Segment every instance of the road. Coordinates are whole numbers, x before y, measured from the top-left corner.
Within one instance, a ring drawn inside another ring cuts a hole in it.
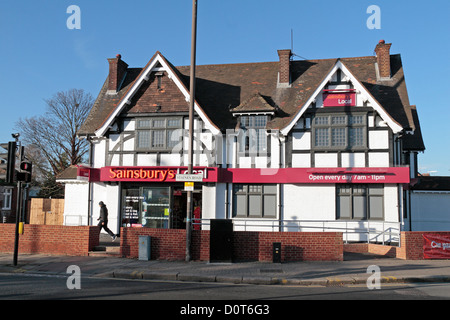
[[[450,299],[450,283],[428,283],[403,285],[383,284],[379,290],[375,289],[369,290],[365,285],[353,286],[341,286],[331,287],[260,285],[253,285],[168,281],[123,280],[102,278],[81,278],[79,283],[80,289],[68,289],[67,284],[68,277],[64,276],[17,274],[0,274],[0,300],[145,300],[152,301],[149,306],[158,306],[161,300],[171,300],[171,308],[165,308],[169,313],[178,314],[186,311],[185,307],[209,305],[223,313],[225,304],[229,305],[227,310],[231,313],[233,304],[248,304],[250,300],[259,300],[251,303],[255,305],[268,305],[271,309],[272,314],[298,308],[298,303],[292,301],[281,305],[273,302],[277,300],[413,300]],[[237,305],[234,310],[238,312],[242,312]]]

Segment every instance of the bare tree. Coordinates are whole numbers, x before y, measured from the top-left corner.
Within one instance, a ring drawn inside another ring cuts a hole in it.
[[[42,171],[55,176],[71,165],[74,165],[82,162],[88,151],[88,143],[84,140],[78,139],[77,133],[84,122],[91,108],[94,100],[90,93],[86,93],[81,89],[72,89],[65,92],[58,92],[50,99],[46,99],[47,109],[44,115],[21,119],[16,124],[16,128],[21,132],[21,136],[25,145],[32,145],[40,150],[40,154],[46,159],[45,163],[40,164]]]

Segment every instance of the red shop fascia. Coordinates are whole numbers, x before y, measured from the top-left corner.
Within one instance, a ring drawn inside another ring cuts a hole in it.
[[[204,183],[231,183],[262,184],[266,183],[293,184],[306,184],[367,183],[390,184],[410,184],[410,173],[408,167],[384,167],[376,168],[370,167],[352,168],[241,168],[198,167],[193,167],[193,174],[201,175]],[[177,182],[176,175],[181,174],[185,174],[189,171],[187,167],[144,167],[113,166],[98,168],[92,168],[79,166],[77,172],[78,179],[93,182],[141,182],[164,183]]]

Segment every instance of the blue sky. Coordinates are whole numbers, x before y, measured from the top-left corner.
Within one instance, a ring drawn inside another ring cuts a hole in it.
[[[293,32],[294,53],[309,59],[331,58],[372,55],[377,41],[383,39],[392,44],[391,53],[402,55],[405,75],[411,104],[417,105],[427,151],[419,156],[419,171],[436,175],[450,175],[450,136],[448,126],[450,119],[448,92],[450,65],[449,59],[450,45],[450,0],[419,1],[351,0],[334,1],[266,0],[198,0],[198,25],[197,64],[208,64],[269,61],[278,60],[276,49],[291,48],[291,28]],[[130,1],[102,0],[4,0],[0,5],[0,91],[1,97],[0,142],[10,141],[16,121],[20,118],[44,114],[46,106],[44,100],[50,98],[57,92],[76,88],[83,89],[96,97],[108,73],[107,58],[115,57],[118,52],[131,67],[143,67],[156,51],[160,51],[175,65],[190,65],[191,0],[134,0]],[[381,29],[369,29],[365,23],[370,16],[366,11],[370,5],[377,5],[381,11]],[[66,12],[69,5],[77,5],[81,11],[81,29],[69,30],[66,23],[71,15]]]

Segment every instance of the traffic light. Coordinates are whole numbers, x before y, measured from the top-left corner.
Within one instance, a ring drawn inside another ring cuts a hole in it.
[[[20,170],[17,174],[17,180],[20,181],[27,182],[27,183],[31,182],[32,170],[32,163],[28,161],[22,161],[20,164]]]
[[[0,156],[2,162],[5,162],[0,165],[1,170],[2,169],[6,169],[6,173],[5,175],[1,175],[5,180],[7,183],[11,184],[15,182],[15,174],[16,152],[16,142],[9,142],[7,143],[0,144],[0,145],[3,149],[7,150],[7,153],[1,153]]]

